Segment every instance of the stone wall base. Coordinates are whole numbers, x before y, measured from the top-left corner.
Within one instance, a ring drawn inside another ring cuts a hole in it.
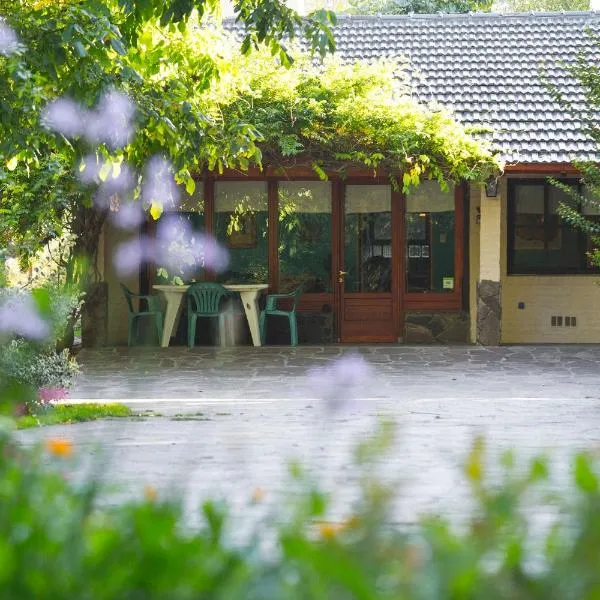
[[[501,286],[500,282],[488,280],[482,280],[477,282],[477,343],[486,346],[496,346],[500,344],[501,334]]]
[[[432,344],[465,343],[469,342],[469,329],[470,323],[468,313],[462,312],[442,312],[438,313],[424,312],[409,312],[405,313],[404,336],[404,343],[427,343]]]

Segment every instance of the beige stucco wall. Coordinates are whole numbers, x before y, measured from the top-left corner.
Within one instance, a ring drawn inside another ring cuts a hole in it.
[[[469,302],[470,324],[470,339],[472,343],[476,343],[477,302],[477,281],[479,280],[480,236],[480,223],[479,219],[481,200],[480,187],[472,185],[469,188],[469,236],[468,244],[469,258]]]
[[[470,233],[469,237],[471,341],[475,342],[477,311],[476,284],[480,277],[494,280],[495,268],[499,269],[501,284],[502,321],[501,330],[501,340],[502,344],[527,343],[600,343],[600,276],[590,275],[540,276],[534,275],[507,275],[507,176],[501,179],[497,206],[495,210],[488,204],[486,231],[481,231],[481,225],[477,223],[478,210],[486,200],[479,187],[471,185],[470,198]],[[563,327],[551,327],[551,316],[563,316]],[[564,327],[564,316],[577,317],[576,327]],[[524,303],[525,308],[519,310],[518,303]]]
[[[502,290],[502,308],[503,312],[502,343],[600,343],[600,276],[511,276],[504,279]],[[563,316],[573,316],[577,317],[576,327],[551,327],[551,316]],[[525,302],[525,309],[518,309],[518,302]]]
[[[104,279],[108,284],[108,303],[107,310],[108,314],[107,325],[107,344],[112,345],[127,345],[128,313],[126,303],[119,286],[119,282],[123,282],[133,293],[139,293],[139,277],[137,273],[125,277],[117,275],[112,258],[114,250],[123,241],[131,238],[132,234],[116,228],[107,222],[103,229],[101,247],[103,254]]]

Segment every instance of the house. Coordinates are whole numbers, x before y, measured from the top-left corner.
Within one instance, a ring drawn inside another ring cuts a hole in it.
[[[310,171],[289,172],[284,176],[269,172],[206,178],[191,209],[198,224],[230,245],[231,266],[223,278],[266,282],[274,291],[307,280],[310,288],[301,301],[300,340],[310,342],[468,342],[489,345],[521,343],[600,343],[600,273],[589,265],[586,237],[562,222],[556,212],[562,193],[547,182],[548,175],[579,186],[572,159],[598,159],[596,146],[580,132],[579,123],[554,102],[538,78],[542,71],[576,101],[582,97],[561,63],[572,63],[580,52],[598,53],[585,29],[600,33],[600,12],[561,13],[416,15],[403,17],[341,17],[336,29],[337,51],[343,58],[367,60],[387,56],[406,56],[415,72],[415,93],[422,101],[437,101],[454,110],[461,123],[491,126],[493,141],[507,163],[501,179],[486,186],[460,184],[444,194],[435,183],[426,183],[409,196],[394,192],[386,179],[359,172],[345,180],[319,181]],[[104,260],[108,285],[108,339],[111,344],[125,341],[124,304],[108,259]],[[250,203],[253,217],[236,232],[228,236],[227,221],[239,202]],[[149,289],[155,274],[144,272],[128,281],[132,288]],[[118,232],[107,228],[103,241],[106,251],[117,243]],[[280,207],[294,205],[294,237]]]

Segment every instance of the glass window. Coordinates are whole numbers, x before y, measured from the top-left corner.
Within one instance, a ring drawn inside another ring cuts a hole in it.
[[[160,284],[184,282],[191,279],[198,280],[204,280],[204,270],[203,265],[198,263],[192,251],[185,251],[193,247],[195,235],[204,231],[205,224],[204,217],[204,187],[202,181],[197,181],[194,194],[190,196],[182,186],[180,205],[172,207],[165,206],[165,211],[157,222],[157,228],[168,227],[170,232],[169,239],[160,239],[160,231],[157,247],[157,268],[156,283]]]
[[[279,286],[281,291],[289,291],[304,283],[308,292],[331,292],[332,237],[332,221],[331,182],[280,182],[278,186],[279,200]]]
[[[511,180],[509,184],[509,207],[510,211],[509,240],[509,273],[575,273],[584,271],[589,266],[586,254],[588,249],[584,235],[573,226],[562,220],[559,214],[559,206],[563,203],[573,205],[574,200],[570,195],[547,182],[534,180]],[[565,182],[577,190],[578,182]]]
[[[245,182],[215,182],[215,215],[214,230],[217,240],[226,246],[229,252],[229,265],[227,270],[218,276],[218,281],[234,283],[268,283],[268,195],[266,182],[243,181]]]
[[[392,225],[391,206],[391,188],[387,185],[346,185],[344,241],[345,292],[391,292],[392,269],[391,264]]]
[[[452,292],[455,288],[455,198],[453,186],[446,192],[442,191],[437,182],[425,181],[416,190],[407,195],[406,204],[405,226],[406,288],[407,292]]]

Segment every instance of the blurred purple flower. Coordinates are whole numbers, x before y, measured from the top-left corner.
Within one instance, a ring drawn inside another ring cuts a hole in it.
[[[9,335],[16,335],[35,340],[43,340],[50,334],[50,325],[40,315],[37,310],[35,303],[30,295],[13,295],[0,301],[0,332]]]
[[[136,186],[136,174],[127,164],[122,164],[119,172],[116,177],[111,174],[99,186],[94,198],[96,204],[99,208],[115,210],[121,202],[121,199],[127,199],[131,197]]]
[[[155,255],[153,243],[145,236],[140,236],[129,240],[120,244],[115,250],[113,257],[113,261],[117,272],[120,276],[130,275],[136,273],[144,262],[152,261],[155,259]]]
[[[158,264],[177,275],[186,278],[197,271],[199,267],[208,268],[217,272],[223,271],[228,266],[229,258],[228,251],[211,236],[194,230],[184,215],[169,214],[158,221],[157,236],[156,257]]]
[[[307,383],[308,393],[323,400],[327,409],[331,412],[336,412],[342,408],[351,407],[362,396],[367,393],[367,386],[371,384],[373,376],[372,367],[358,354],[349,354],[338,359],[330,366],[311,369],[307,374]]]
[[[156,236],[159,242],[168,244],[174,242],[190,240],[193,234],[193,230],[191,225],[184,215],[168,214],[158,220],[156,231]]]
[[[229,263],[229,253],[227,249],[216,240],[212,235],[202,234],[198,242],[199,246],[199,254],[201,258],[201,264],[202,266],[218,273],[225,271]]]
[[[85,184],[92,184],[98,182],[100,168],[99,159],[96,154],[89,154],[83,158],[83,163],[78,173],[78,179]]]
[[[42,121],[47,127],[69,138],[80,136],[83,132],[87,111],[74,101],[68,98],[64,97],[51,102],[43,112]]]
[[[8,56],[16,51],[18,47],[19,43],[18,37],[15,31],[10,27],[4,23],[0,22],[0,55]]]
[[[127,145],[133,136],[134,130],[132,121],[135,114],[135,105],[126,94],[113,90],[102,96],[96,109],[88,112],[85,125],[85,135],[89,142],[94,144],[103,143],[114,149]]]
[[[158,156],[154,156],[147,162],[144,172],[144,177],[142,187],[142,199],[145,205],[149,205],[153,202],[159,203],[167,210],[171,210],[177,208],[180,202],[180,190],[174,179],[171,164],[164,157]]]
[[[134,229],[140,226],[145,219],[145,215],[140,202],[127,200],[119,203],[118,206],[109,212],[111,222],[117,227],[123,229]]]

